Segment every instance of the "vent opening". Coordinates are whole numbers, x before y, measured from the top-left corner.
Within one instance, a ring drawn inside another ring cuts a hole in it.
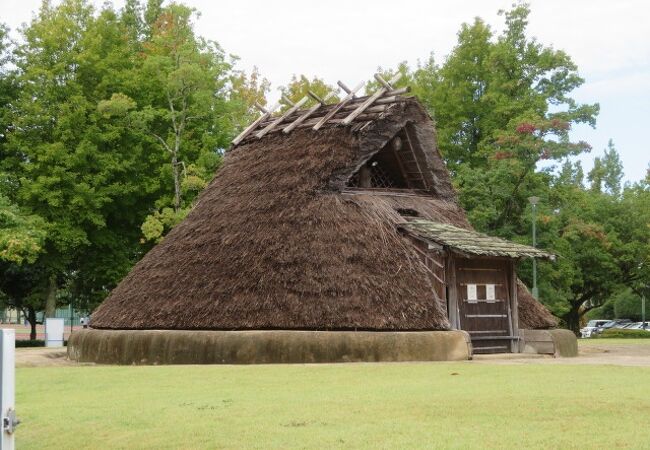
[[[347,186],[354,188],[415,189],[427,189],[421,168],[415,156],[406,132],[402,130],[387,143],[383,148],[361,167],[349,180]]]

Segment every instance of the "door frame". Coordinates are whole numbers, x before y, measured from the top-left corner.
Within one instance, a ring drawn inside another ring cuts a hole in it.
[[[457,286],[457,259],[501,260],[506,263],[506,279],[508,294],[508,302],[507,306],[509,331],[512,338],[510,341],[510,348],[512,353],[520,353],[520,338],[518,314],[517,283],[517,279],[515,265],[515,260],[508,258],[481,257],[462,255],[457,255],[452,252],[448,252],[446,263],[447,280],[448,310],[449,321],[452,329],[461,330],[460,315]]]

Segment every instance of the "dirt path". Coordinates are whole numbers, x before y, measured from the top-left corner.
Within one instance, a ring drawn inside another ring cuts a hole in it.
[[[650,342],[636,342],[630,343],[610,342],[603,341],[588,341],[579,343],[579,356],[572,358],[554,358],[550,356],[536,355],[476,355],[473,360],[480,363],[499,364],[575,364],[598,365],[610,365],[631,366],[650,367]]]
[[[61,366],[79,365],[67,358],[66,348],[52,348],[38,347],[36,348],[16,348],[16,367],[38,367]]]

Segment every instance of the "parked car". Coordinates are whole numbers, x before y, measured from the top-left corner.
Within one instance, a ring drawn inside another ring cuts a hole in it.
[[[635,322],[637,323],[633,323],[627,327],[625,328],[628,329],[635,329],[633,330],[643,329],[643,322]],[[650,332],[650,322],[645,321],[645,329]]]
[[[581,337],[586,338],[592,337],[592,334],[595,334],[595,330],[607,323],[611,321],[608,320],[589,320],[586,326],[580,329]]]
[[[613,328],[622,328],[627,325],[631,323],[631,319],[615,319],[609,321],[601,326],[597,327],[598,328],[591,333],[599,334],[608,329]]]

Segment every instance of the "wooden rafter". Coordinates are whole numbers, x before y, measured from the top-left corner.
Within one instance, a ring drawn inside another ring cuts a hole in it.
[[[361,114],[377,100],[388,92],[393,89],[391,84],[395,83],[401,79],[401,73],[397,73],[390,81],[386,82],[382,77],[375,73],[375,78],[381,83],[383,87],[382,87],[365,101],[356,109],[349,115],[344,119],[342,123],[346,125],[350,124],[355,118]]]
[[[231,142],[235,147],[253,134],[259,139],[281,127],[283,133],[287,134],[298,128],[310,128],[318,130],[327,124],[338,125],[347,125],[354,121],[370,123],[386,111],[389,105],[402,99],[400,95],[410,91],[408,87],[394,89],[391,84],[399,79],[399,75],[388,81],[384,80],[380,75],[376,74],[375,78],[382,87],[370,97],[358,98],[356,94],[366,85],[363,81],[352,89],[340,80],[336,83],[346,93],[345,97],[335,105],[328,105],[326,112],[320,112],[329,100],[338,93],[338,89],[330,92],[323,98],[310,91],[301,99],[295,103],[282,94],[282,102],[290,107],[278,117],[272,115],[281,105],[277,104],[267,110],[256,102],[254,106],[262,112],[261,116],[252,123],[239,135]],[[317,103],[308,109],[301,110],[311,96]]]
[[[283,96],[286,102],[292,105],[286,112],[268,125],[263,129],[256,134],[256,138],[262,138],[266,134],[271,131],[288,117],[300,108],[303,104],[307,102],[310,96],[305,96],[299,101],[295,104],[291,103],[289,99]]]
[[[332,91],[326,95],[322,100],[311,91],[307,93],[318,101],[318,103],[310,108],[303,114],[290,124],[282,130],[286,134],[290,132],[312,115],[325,104],[325,102],[331,98],[336,95],[337,91]]]
[[[250,125],[239,135],[231,143],[236,146],[246,138],[250,133],[256,129],[258,125],[271,116],[272,112],[280,105],[276,104],[268,110],[264,108],[255,101],[255,106],[264,113]]]
[[[424,189],[428,189],[428,184],[424,177],[424,173],[420,164],[417,156],[415,152],[416,150],[413,144],[413,141],[410,135],[410,131],[409,127],[405,127],[405,133],[404,133],[407,140],[408,145],[411,152],[418,171],[419,172]]]
[[[365,84],[364,82],[361,82],[353,89],[348,92],[347,96],[343,98],[335,108],[334,108],[319,121],[313,128],[314,130],[318,130],[326,123],[340,110],[354,98],[356,92],[360,90]]]

